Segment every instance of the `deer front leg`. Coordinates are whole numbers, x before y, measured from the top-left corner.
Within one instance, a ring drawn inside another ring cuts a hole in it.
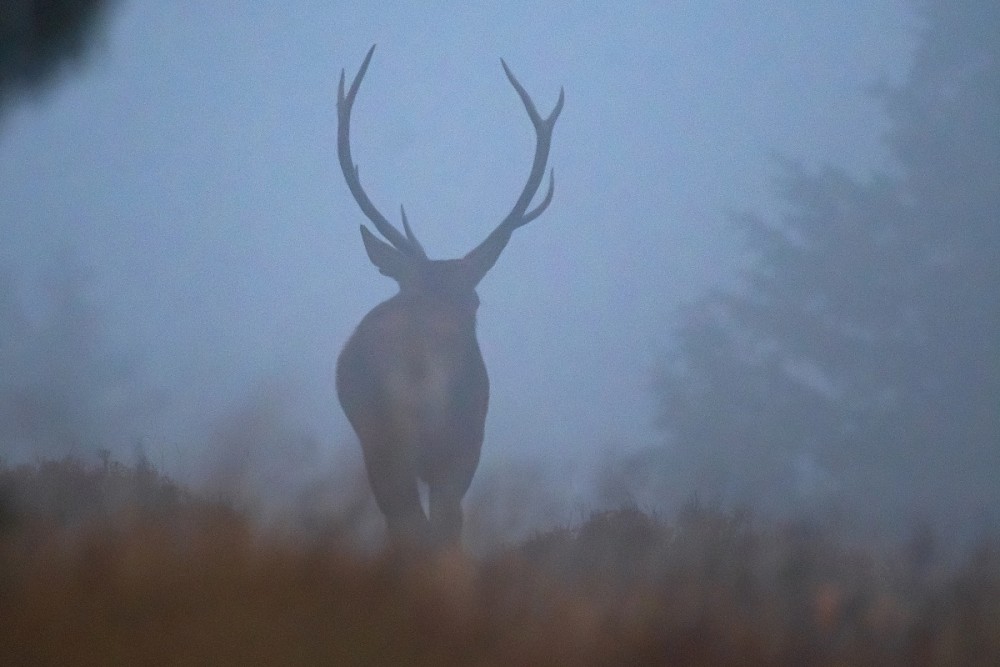
[[[393,539],[400,539],[407,542],[424,542],[430,534],[428,521],[421,504],[415,467],[412,463],[399,457],[383,457],[371,455],[366,451],[366,468],[370,485],[379,508],[386,520],[388,532]]]
[[[461,506],[462,492],[448,486],[431,486],[429,495],[430,523],[431,534],[435,543],[440,546],[457,545],[460,539],[463,522],[463,514]]]

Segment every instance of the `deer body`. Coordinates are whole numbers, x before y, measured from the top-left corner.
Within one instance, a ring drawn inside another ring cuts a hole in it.
[[[471,482],[478,463],[483,440],[489,390],[488,376],[475,335],[475,309],[456,315],[449,309],[403,292],[376,307],[362,321],[341,352],[337,368],[337,392],[344,410],[361,441],[370,485],[392,533],[418,536],[427,530],[419,498],[417,479],[426,483],[431,491],[430,506],[435,536],[441,540],[454,539],[461,527],[460,502]]]
[[[506,246],[512,231],[538,216],[548,206],[553,194],[552,179],[545,198],[533,211],[526,210],[544,175],[552,129],[563,104],[563,94],[547,120],[539,117],[529,97],[504,64],[504,70],[523,101],[538,135],[535,159],[529,179],[513,210],[485,240],[462,259],[430,261],[414,235],[401,207],[404,235],[388,222],[366,196],[350,153],[349,126],[352,105],[373,53],[373,46],[345,96],[343,72],[338,93],[338,155],[347,184],[362,210],[386,241],[361,226],[362,238],[370,260],[385,275],[397,281],[401,292],[369,311],[347,342],[338,358],[336,379],[338,398],[361,443],[369,484],[392,535],[447,544],[458,541],[462,525],[461,501],[470,484],[479,461],[489,397],[489,380],[476,337],[477,285]],[[422,480],[429,489],[429,520],[421,505],[418,484]]]

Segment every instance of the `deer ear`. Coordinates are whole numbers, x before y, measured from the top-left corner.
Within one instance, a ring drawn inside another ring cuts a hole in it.
[[[392,246],[373,235],[365,226],[361,224],[360,228],[364,245],[370,260],[379,270],[382,274],[392,278],[399,282],[403,280],[411,273],[412,261],[404,254]]]

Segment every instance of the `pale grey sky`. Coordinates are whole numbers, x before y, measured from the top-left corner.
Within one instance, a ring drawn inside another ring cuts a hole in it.
[[[137,355],[145,382],[163,392],[164,404],[137,428],[157,460],[189,470],[205,455],[207,433],[263,385],[281,394],[291,422],[316,436],[328,452],[355,444],[335,397],[332,366],[340,347],[361,317],[396,288],[367,261],[357,228],[363,220],[335,163],[336,85],[342,67],[352,76],[372,42],[379,44],[354,111],[353,150],[368,192],[387,215],[403,204],[429,255],[440,258],[464,254],[503,217],[524,183],[534,146],[531,125],[498,64],[503,56],[545,114],[565,87],[567,104],[555,131],[550,163],[556,174],[555,200],[544,216],[518,232],[481,288],[480,340],[493,385],[483,462],[488,466],[517,458],[554,457],[590,461],[610,450],[656,443],[650,385],[677,304],[733,277],[739,241],[724,219],[729,211],[773,208],[774,156],[839,165],[858,175],[883,165],[882,117],[863,89],[881,79],[899,80],[908,65],[916,24],[903,2],[829,2],[453,3],[395,3],[390,11],[366,2],[168,3],[128,0],[114,13],[90,59],[62,84],[9,110],[0,127],[0,267],[32,284],[68,248],[93,275],[89,294],[107,312],[114,341]]]

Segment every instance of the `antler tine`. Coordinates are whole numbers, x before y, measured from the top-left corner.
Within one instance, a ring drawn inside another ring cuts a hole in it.
[[[527,92],[508,67],[505,61],[501,60],[505,74],[522,101],[536,132],[536,144],[534,160],[526,184],[510,212],[484,241],[466,255],[464,259],[469,268],[471,278],[477,283],[486,274],[496,261],[508,242],[513,231],[538,217],[551,203],[554,192],[554,169],[550,173],[549,185],[545,196],[538,206],[529,211],[528,207],[535,196],[544,176],[554,127],[563,107],[565,96],[562,87],[556,105],[547,118],[541,117]]]
[[[421,256],[426,257],[426,253],[410,228],[402,203],[400,206],[400,212],[405,233],[409,243]]]
[[[537,207],[521,216],[520,224],[514,225],[514,228],[524,225],[538,217],[543,212],[544,212],[551,202],[554,194],[554,169],[550,169],[549,185],[546,194]]]
[[[365,215],[386,240],[402,252],[426,258],[426,255],[410,229],[404,215],[403,221],[406,237],[401,233],[379,212],[365,192],[360,182],[358,166],[352,159],[350,144],[350,120],[353,104],[374,52],[376,45],[372,45],[365,58],[349,89],[345,96],[345,72],[342,68],[338,89],[337,109],[338,113],[338,157],[347,184],[354,198]]]
[[[536,132],[536,149],[532,168],[523,190],[511,211],[500,224],[513,230],[534,219],[543,212],[550,202],[554,188],[554,172],[550,179],[549,191],[541,204],[529,213],[525,214],[529,204],[536,194],[544,174],[551,143],[553,129],[563,107],[565,97],[563,88],[560,88],[560,94],[554,109],[547,118],[542,119],[530,96],[514,75],[504,60],[501,58],[501,64],[508,79],[522,101]]]

